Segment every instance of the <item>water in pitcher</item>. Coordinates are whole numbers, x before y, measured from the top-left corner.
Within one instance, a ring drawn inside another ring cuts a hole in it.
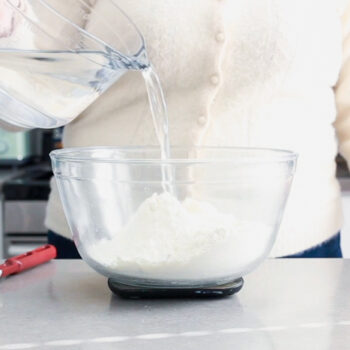
[[[54,127],[67,124],[99,97],[106,89],[128,70],[139,70],[142,74],[146,85],[155,132],[160,146],[162,159],[168,159],[170,155],[167,109],[161,85],[158,77],[147,58],[146,51],[142,51],[137,57],[127,58],[115,51],[107,50],[106,52],[94,51],[25,51],[7,50],[0,53],[0,107],[0,118],[6,119],[6,115],[13,105],[17,112],[13,115],[18,116],[17,125],[21,126]],[[169,166],[164,165],[163,172],[163,188],[170,191],[171,172]]]
[[[0,104],[5,106],[4,99],[9,95],[13,100],[13,104],[17,103],[27,107],[23,120],[22,126],[51,128],[67,124],[88,106],[127,70],[131,68],[127,61],[119,61],[116,57],[99,51],[34,51],[2,50],[0,56]],[[135,69],[139,68],[135,62]],[[17,121],[20,127],[21,122]]]

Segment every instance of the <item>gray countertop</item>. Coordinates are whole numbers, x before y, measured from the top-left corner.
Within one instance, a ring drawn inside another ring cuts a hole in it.
[[[245,286],[236,296],[213,300],[124,300],[112,295],[107,286],[106,279],[93,271],[83,261],[54,261],[0,282],[0,349],[27,349],[32,348],[55,349],[64,348],[73,349],[202,349],[290,349],[332,349],[341,350],[350,348],[350,260],[324,259],[278,259],[267,261],[245,278]]]

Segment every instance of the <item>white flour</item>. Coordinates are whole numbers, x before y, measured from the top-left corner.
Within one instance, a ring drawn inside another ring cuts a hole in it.
[[[182,203],[168,193],[155,194],[143,202],[124,228],[117,232],[112,240],[103,239],[95,245],[90,247],[87,252],[93,260],[114,271],[128,276],[161,279],[182,279],[201,278],[206,279],[229,276],[239,274],[258,258],[261,258],[269,247],[272,231],[271,227],[258,223],[253,223],[237,220],[234,216],[221,213],[210,204],[192,199],[187,199]]]

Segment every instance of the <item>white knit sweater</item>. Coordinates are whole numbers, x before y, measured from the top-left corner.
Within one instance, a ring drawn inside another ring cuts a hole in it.
[[[350,160],[350,10],[346,10],[348,0],[162,0],[148,0],[141,3],[137,0],[119,0],[119,4],[129,15],[144,34],[150,58],[161,78],[169,110],[171,143],[178,145],[214,145],[268,147],[294,150],[300,154],[297,172],[278,238],[273,251],[275,257],[305,250],[331,237],[342,227],[342,217],[339,186],[335,178],[335,156],[337,152],[336,130],[333,125],[337,116],[336,101],[338,102],[338,119],[336,125],[343,154]],[[135,71],[125,75],[77,119],[65,128],[64,147],[100,145],[146,145],[157,144],[145,90],[141,75]],[[47,212],[46,224],[48,228],[64,236],[71,237],[54,182]],[[87,24],[87,30],[97,31],[93,16]],[[343,66],[336,93],[334,89]],[[342,42],[345,52],[342,65]]]

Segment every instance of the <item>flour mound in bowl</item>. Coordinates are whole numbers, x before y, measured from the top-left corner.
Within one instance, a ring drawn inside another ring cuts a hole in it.
[[[212,205],[206,202],[188,198],[181,202],[169,193],[165,192],[161,194],[154,194],[143,202],[128,222],[120,231],[116,232],[113,239],[102,239],[87,250],[88,255],[98,263],[119,273],[137,277],[168,278],[209,278],[233,273],[263,255],[272,235],[272,227],[263,224],[237,220],[233,215],[221,213]]]

